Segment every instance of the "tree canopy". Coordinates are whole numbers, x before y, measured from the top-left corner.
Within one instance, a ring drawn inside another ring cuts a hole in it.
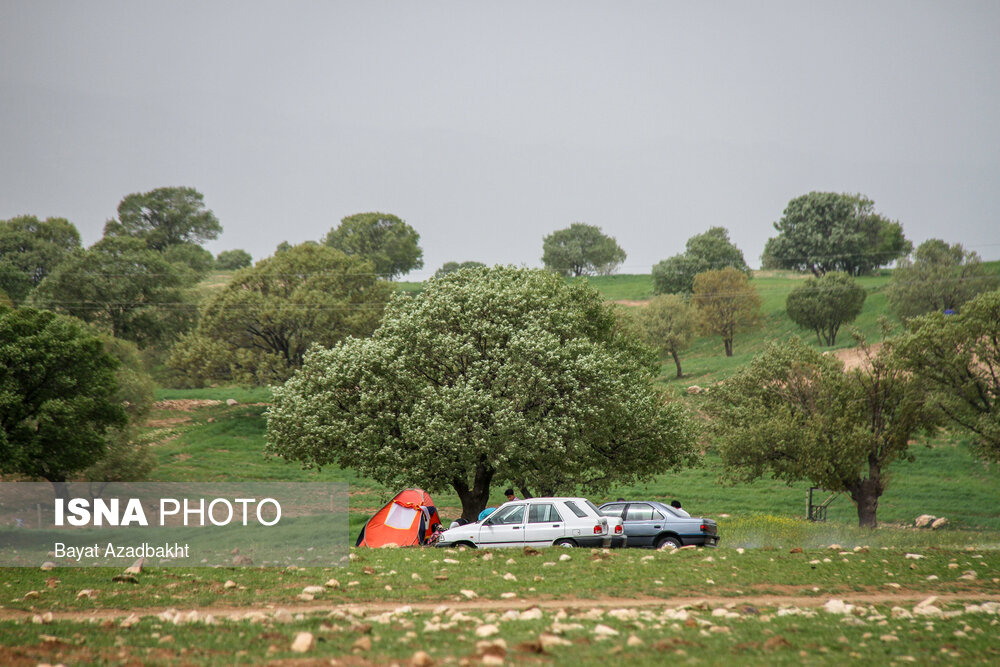
[[[709,409],[726,475],[737,481],[750,482],[769,472],[787,482],[806,479],[825,490],[848,493],[856,506],[860,526],[876,527],[878,501],[888,486],[888,466],[906,456],[911,438],[918,430],[933,427],[938,420],[926,404],[922,383],[898,364],[892,343],[887,340],[877,352],[860,340],[865,359],[860,367],[845,372],[838,359],[820,354],[795,337],[790,341],[771,344],[766,351],[711,393]]]
[[[240,249],[234,249],[220,252],[217,256],[215,263],[216,267],[221,270],[235,270],[248,267],[253,263],[252,256],[247,251]]]
[[[453,261],[450,261],[445,263],[435,272],[434,277],[439,278],[462,269],[469,268],[486,267],[484,263],[476,261],[457,262]]]
[[[188,243],[198,245],[217,238],[222,231],[222,226],[212,211],[205,207],[203,195],[192,187],[161,187],[145,193],[133,193],[123,198],[118,207],[118,219],[109,221],[104,228],[104,236],[130,236],[144,240],[150,249],[165,251],[169,246]]]
[[[887,293],[890,306],[897,316],[904,320],[930,312],[958,311],[963,304],[977,294],[995,289],[1000,285],[1000,277],[990,272],[983,266],[977,253],[964,250],[960,244],[949,245],[940,239],[930,239],[919,245],[913,255],[913,259],[903,258],[893,273]]]
[[[907,255],[913,246],[904,236],[900,223],[888,219],[874,212],[874,202],[863,195],[842,194],[826,192],[812,192],[789,201],[781,219],[773,225],[779,234],[767,241],[762,258],[764,268],[809,271],[818,277],[829,271],[841,271],[853,276],[864,275]]]
[[[125,410],[117,399],[116,361],[105,352],[102,342],[71,320],[53,313],[24,308],[16,309],[0,308],[0,472],[63,483],[73,473],[93,464],[105,454],[107,429],[122,426],[126,423]]]
[[[746,274],[732,267],[727,267],[721,270],[704,272],[696,275],[694,279],[692,302],[697,312],[701,327],[706,333],[720,336],[723,342],[726,356],[732,356],[735,334],[755,328],[761,321],[761,300],[757,292],[750,284]]]
[[[105,352],[117,361],[115,376],[117,388],[112,400],[124,408],[128,423],[109,428],[106,433],[106,449],[100,459],[79,473],[81,479],[98,482],[132,482],[144,480],[155,465],[155,459],[148,445],[138,434],[138,427],[153,407],[155,386],[145,367],[141,354],[134,343],[113,337],[103,332],[96,332],[97,337],[102,341]]]
[[[626,254],[613,237],[603,234],[599,227],[582,223],[573,223],[568,228],[556,231],[544,238],[542,262],[546,268],[563,276],[606,275],[613,274],[626,258]]]
[[[174,345],[169,364],[193,380],[210,381],[231,381],[261,384],[285,379],[302,364],[305,353],[313,345],[330,346],[349,336],[366,336],[376,329],[392,286],[376,277],[371,262],[356,256],[348,256],[336,249],[305,242],[236,272],[226,287],[203,303],[197,329]]]
[[[839,272],[830,272],[818,278],[812,277],[791,291],[786,300],[786,310],[790,319],[801,327],[812,330],[816,333],[818,345],[835,346],[837,333],[843,324],[852,322],[860,313],[867,295],[866,290],[847,274]]]
[[[370,339],[348,339],[330,349],[311,351],[300,371],[274,393],[274,403],[268,414],[267,451],[312,467],[333,464],[351,468],[388,486],[418,485],[433,492],[451,487],[462,500],[464,518],[473,520],[486,505],[493,483],[514,484],[525,492],[548,496],[577,488],[601,489],[612,483],[636,481],[691,460],[695,448],[694,427],[680,404],[667,402],[652,384],[659,368],[652,351],[621,331],[614,310],[587,284],[569,284],[548,271],[495,267],[463,270],[429,282],[418,295],[395,294],[378,329]]]
[[[34,216],[27,215],[0,221],[0,289],[8,295],[14,303],[23,303],[30,293],[62,261],[71,253],[81,247],[80,235],[75,226],[64,218],[48,218],[43,221]]]
[[[707,231],[688,239],[685,253],[676,255],[660,262],[652,268],[652,277],[655,294],[691,293],[693,289],[694,276],[709,270],[719,270],[730,267],[740,271],[751,277],[751,271],[744,259],[742,252],[730,241],[728,230],[722,227],[712,227]]]
[[[957,316],[935,311],[910,321],[910,331],[901,342],[900,351],[907,368],[933,391],[933,403],[948,419],[973,435],[980,455],[989,460],[1000,461],[1000,290],[982,294],[965,303]]]
[[[374,270],[380,277],[391,280],[423,267],[423,252],[419,245],[420,236],[413,228],[395,215],[375,212],[356,214],[343,218],[339,226],[329,231],[324,240],[324,244],[337,249],[348,255],[357,256],[370,261],[374,266]]]
[[[690,304],[680,295],[669,294],[654,296],[644,308],[639,309],[635,316],[640,328],[644,341],[653,348],[670,354],[674,360],[677,378],[683,377],[680,356],[680,352],[690,344],[696,332],[698,324],[697,316]]]
[[[141,239],[114,236],[104,238],[86,250],[78,252],[60,264],[54,272],[40,284],[32,298],[33,305],[72,315],[110,331],[114,336],[135,342],[141,347],[169,341],[193,324],[195,307],[189,303],[180,288],[185,284],[185,274],[162,253],[149,249]]]

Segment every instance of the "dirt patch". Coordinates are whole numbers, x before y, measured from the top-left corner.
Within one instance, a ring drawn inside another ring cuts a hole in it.
[[[635,307],[644,307],[648,306],[649,300],[616,300],[612,302],[619,305]]]
[[[860,347],[837,350],[832,353],[836,358],[843,362],[845,370],[849,370],[862,367],[866,362],[865,356]],[[882,343],[875,343],[870,345],[871,354],[876,354],[882,346]]]

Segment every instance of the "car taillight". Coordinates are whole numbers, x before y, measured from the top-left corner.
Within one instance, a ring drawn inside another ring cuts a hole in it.
[[[616,525],[615,528],[615,532],[616,534],[620,534],[623,532],[623,528],[622,525]]]
[[[699,529],[703,532],[708,532],[709,530],[708,526],[706,524],[702,524]]]
[[[602,526],[599,524],[594,526],[594,534],[600,534],[604,531],[602,531]]]

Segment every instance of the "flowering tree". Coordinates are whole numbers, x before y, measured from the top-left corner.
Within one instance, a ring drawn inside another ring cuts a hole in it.
[[[472,521],[485,506],[493,483],[513,483],[525,491],[547,496],[579,487],[598,490],[613,483],[639,480],[692,459],[695,441],[693,424],[680,405],[666,402],[652,385],[658,367],[653,353],[618,326],[614,310],[588,285],[570,285],[549,271],[495,267],[464,269],[432,281],[416,297],[397,293],[387,308],[382,324],[370,339],[349,339],[328,350],[313,350],[298,373],[274,392],[274,403],[268,414],[268,451],[313,467],[332,464],[353,468],[389,486],[418,485],[431,491],[453,488],[462,501],[464,518]]]

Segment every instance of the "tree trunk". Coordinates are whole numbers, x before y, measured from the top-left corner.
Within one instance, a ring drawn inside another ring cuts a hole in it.
[[[462,503],[462,518],[470,522],[475,522],[478,518],[479,513],[486,507],[489,499],[490,483],[495,471],[482,463],[476,466],[473,485],[471,489],[464,478],[455,478],[451,483]]]
[[[676,377],[681,378],[683,377],[682,372],[681,364],[678,353],[674,350],[671,350],[671,354],[675,363],[677,372]]]
[[[56,480],[52,479],[48,480],[53,486],[55,498],[59,499],[68,500],[69,498],[69,491],[67,483],[64,478]]]
[[[876,516],[880,492],[877,483],[869,479],[862,482],[850,490],[850,495],[856,506],[858,515],[859,526],[873,529],[878,526]]]
[[[733,357],[733,340],[730,338],[725,338],[724,341],[725,353],[727,357]]]

